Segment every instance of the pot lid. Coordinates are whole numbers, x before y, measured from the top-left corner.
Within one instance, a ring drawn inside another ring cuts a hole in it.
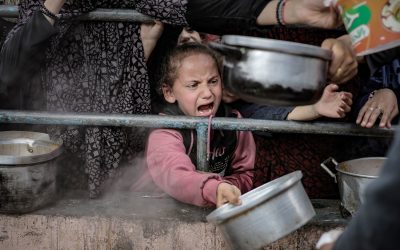
[[[296,183],[301,180],[302,176],[302,172],[298,170],[266,183],[261,186],[254,189],[240,196],[242,203],[241,205],[226,204],[216,209],[212,212],[206,217],[207,221],[217,223],[219,223],[234,216],[242,213],[255,207],[261,203],[265,202],[276,196],[280,194],[291,187]]]
[[[246,47],[252,49],[257,49],[287,53],[291,54],[308,56],[313,57],[321,58],[327,60],[331,60],[332,54],[331,50],[323,49],[317,46],[299,43],[279,40],[273,39],[269,39],[256,37],[233,35],[223,35],[222,38],[222,43],[229,45]]]

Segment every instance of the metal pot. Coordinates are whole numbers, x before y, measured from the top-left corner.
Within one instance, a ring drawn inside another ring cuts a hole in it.
[[[253,37],[230,35],[222,36],[222,44],[210,42],[209,46],[224,54],[224,69],[223,74],[225,86],[236,95],[245,100],[256,103],[278,105],[300,105],[314,103],[320,96],[326,83],[326,79],[329,63],[331,59],[331,51],[315,46],[285,41]]]
[[[248,250],[261,248],[281,238],[297,229],[308,222],[315,214],[314,209],[302,185],[301,181],[302,175],[301,171],[296,171],[269,182],[241,196],[242,204],[238,206],[226,204],[218,208],[207,216],[207,220],[216,224],[220,230],[226,242],[231,249],[244,249]]]
[[[56,194],[56,176],[57,168],[55,164],[55,158],[62,154],[61,145],[50,140],[48,135],[43,133],[19,131],[5,131],[0,133],[0,212],[5,213],[24,213],[32,211],[42,207],[53,201]]]
[[[379,176],[379,173],[383,166],[386,159],[386,157],[373,157],[359,158],[339,163],[331,157],[321,163],[321,167],[338,183],[341,202],[341,206],[348,211],[351,215],[355,214],[359,207],[364,201],[364,196],[366,188],[369,184]],[[335,167],[336,175],[329,169],[327,165],[333,163]]]

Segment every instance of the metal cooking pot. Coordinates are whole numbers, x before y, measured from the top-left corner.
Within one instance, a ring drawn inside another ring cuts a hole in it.
[[[314,103],[320,96],[326,83],[326,79],[329,63],[331,59],[331,51],[315,46],[291,42],[262,38],[230,35],[222,36],[222,44],[210,42],[209,45],[224,55],[224,59],[223,63],[224,69],[223,74],[225,86],[236,95],[245,100],[256,103],[278,105],[300,105]]]
[[[56,194],[56,174],[57,168],[55,164],[55,159],[62,153],[61,145],[50,140],[48,135],[43,133],[20,131],[5,131],[0,133],[0,212],[5,213],[24,213],[32,211],[42,207],[53,201]]]
[[[386,157],[370,157],[355,159],[339,163],[331,157],[321,163],[321,167],[338,183],[341,200],[341,206],[345,209],[353,216],[359,207],[364,201],[364,196],[366,188],[370,183],[378,177],[386,159]],[[336,175],[326,166],[333,163],[336,171]]]
[[[242,204],[238,206],[226,204],[218,208],[207,216],[207,220],[216,224],[220,230],[226,242],[231,249],[244,249],[248,250],[261,248],[285,236],[307,223],[315,214],[314,209],[302,185],[301,181],[302,175],[301,171],[296,171],[269,182],[241,196]]]

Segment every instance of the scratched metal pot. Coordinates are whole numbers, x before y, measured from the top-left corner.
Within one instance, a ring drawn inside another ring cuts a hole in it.
[[[299,105],[313,103],[319,98],[325,86],[329,63],[331,59],[331,51],[315,46],[298,43],[254,37],[230,35],[222,36],[222,44],[214,43],[210,43],[210,46],[224,55],[223,67],[224,85],[236,95],[247,101],[256,103],[278,105]]]
[[[374,181],[378,177],[386,159],[386,157],[368,157],[355,159],[339,163],[331,157],[321,163],[321,166],[330,176],[334,178],[334,181],[338,183],[339,191],[341,199],[341,206],[351,214],[349,215],[354,215],[357,211],[360,205],[364,202],[365,196],[365,191],[368,185]],[[332,163],[334,167],[333,172],[329,167]]]
[[[217,225],[226,242],[231,249],[245,249],[247,250],[258,249],[271,243],[287,235],[307,223],[315,214],[315,212],[310,200],[305,191],[301,181],[302,175],[301,171],[296,171],[269,182],[241,196],[242,204],[238,206],[226,204],[218,208],[207,216],[207,220]]]
[[[54,160],[62,153],[61,145],[50,140],[47,134],[24,131],[5,131],[0,133],[0,213],[24,213],[32,211],[42,207],[55,200],[56,192],[56,174],[57,168]]]

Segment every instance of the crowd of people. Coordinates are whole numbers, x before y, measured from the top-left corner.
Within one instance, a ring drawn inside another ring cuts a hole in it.
[[[320,99],[313,105],[290,107],[276,107],[249,103],[241,100],[224,88],[220,56],[206,45],[207,40],[216,38],[207,34],[223,35],[228,33],[251,34],[271,38],[304,42],[298,37],[293,38],[285,25],[302,24],[327,29],[337,28],[340,23],[337,11],[331,6],[324,6],[323,1],[303,0],[286,0],[282,7],[282,0],[261,1],[213,0],[195,0],[135,1],[121,0],[115,1],[21,0],[19,4],[20,17],[18,22],[8,34],[1,49],[0,60],[0,96],[10,96],[17,89],[22,89],[13,103],[1,103],[0,108],[30,110],[97,113],[181,115],[207,117],[223,117],[307,121],[324,118],[351,121],[363,127],[369,128],[375,125],[384,128],[391,128],[398,118],[399,72],[400,64],[398,53],[392,51],[382,60],[379,54],[356,59],[348,36],[341,30],[321,36],[320,30],[314,30],[315,44],[332,51],[333,55],[328,72],[328,82]],[[68,161],[61,161],[60,176],[67,185],[86,189],[90,198],[100,197],[107,185],[123,173],[123,168],[130,168],[130,162],[144,152],[146,172],[144,176],[158,188],[180,201],[199,206],[220,206],[226,203],[240,204],[240,195],[274,177],[278,177],[291,169],[262,171],[269,176],[258,183],[256,166],[257,159],[268,159],[272,165],[280,161],[260,156],[268,151],[275,152],[280,141],[261,134],[262,140],[248,131],[226,131],[209,129],[208,151],[207,158],[210,168],[208,173],[198,171],[196,165],[196,134],[193,130],[154,129],[146,139],[129,128],[109,127],[50,126],[46,128],[52,139],[63,141]],[[75,18],[97,8],[124,8],[133,9],[157,19],[154,23],[144,24],[133,22],[80,21]],[[393,149],[382,183],[376,185],[369,203],[382,202],[381,207],[392,202],[391,198],[378,196],[389,187],[396,187],[388,173],[395,171],[396,154]],[[376,216],[377,210],[366,209],[343,237],[364,237],[350,232],[368,217]],[[360,62],[365,60],[366,70],[357,76]],[[304,28],[293,28],[295,34],[311,31]],[[343,240],[339,239],[337,249],[342,249]],[[134,190],[141,185],[133,182]]]

